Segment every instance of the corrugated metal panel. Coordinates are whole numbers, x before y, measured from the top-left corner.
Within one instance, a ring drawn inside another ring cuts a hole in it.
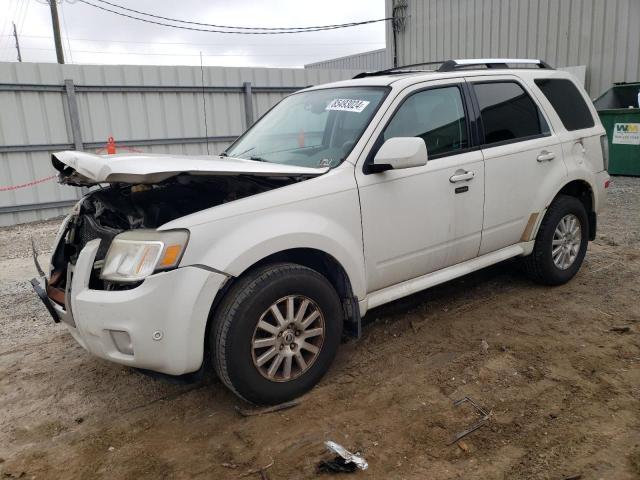
[[[587,65],[585,86],[594,98],[606,90],[615,82],[640,80],[640,0],[408,0],[406,29],[398,35],[398,65],[456,58],[507,57],[541,58],[556,67]],[[387,27],[387,45],[393,45],[391,30]],[[392,0],[387,0],[386,11],[390,15]]]
[[[72,79],[75,85],[82,137],[84,143],[105,144],[110,135],[117,141],[205,137],[235,137],[247,129],[243,93],[240,89],[245,81],[253,85],[253,117],[257,119],[288,93],[284,92],[265,92],[256,87],[302,87],[354,77],[358,71],[330,69],[326,70],[204,67],[204,82],[206,86],[233,87],[226,92],[174,91],[154,92],[152,87],[165,86],[202,87],[200,67],[132,66],[93,66],[17,63],[1,63],[0,68],[0,84],[52,85],[62,87],[65,79]],[[0,226],[44,219],[62,214],[66,211],[58,202],[70,202],[80,197],[80,189],[59,186],[55,181],[49,181],[27,188],[3,191],[3,187],[27,183],[53,175],[49,151],[25,152],[2,152],[9,145],[24,145],[73,144],[67,100],[63,89],[52,88],[47,91],[8,91],[0,89],[0,217]],[[167,153],[202,154],[207,152],[207,143],[178,143],[134,148],[141,151]],[[80,86],[147,86],[152,91],[124,92],[84,91]],[[228,146],[229,141],[210,143],[210,153],[218,153]],[[208,132],[204,128],[203,95],[206,108]],[[52,204],[46,208],[33,209],[33,204]],[[21,211],[6,213],[7,208]]]
[[[380,70],[391,67],[392,61],[389,52],[385,49],[380,49],[359,54],[351,55],[305,65],[305,69],[356,69],[362,71],[373,71]]]

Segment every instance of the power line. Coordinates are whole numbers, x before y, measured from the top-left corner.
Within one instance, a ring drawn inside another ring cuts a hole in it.
[[[150,56],[192,57],[199,57],[199,54],[171,53],[147,52],[136,52],[114,51],[112,52],[100,50],[82,50],[74,49],[74,52],[79,53],[92,53],[114,55],[127,55]],[[302,53],[275,53],[271,54],[255,53],[251,54],[247,53],[206,54],[203,52],[202,57],[281,57],[286,56],[297,57],[304,54]],[[56,49],[39,47],[20,47],[24,50],[54,51]]]
[[[68,51],[69,55],[70,62],[73,63],[73,59],[72,54],[70,41],[69,40],[69,35],[68,37],[69,32],[66,21],[66,16],[64,10],[64,3],[65,2],[61,3],[61,14],[65,31]]]
[[[231,46],[227,43],[206,43],[184,42],[169,42],[143,41],[127,40],[105,39],[97,38],[99,39],[80,38],[68,37],[69,41],[80,42],[115,43],[132,44],[165,45],[181,45],[204,46],[221,46],[226,47]],[[292,45],[280,45],[287,48],[296,47],[323,46],[343,46],[345,42],[335,42],[331,43],[323,42],[314,42],[310,43],[303,43]],[[52,35],[35,35],[21,34],[21,37],[37,39],[52,39]],[[350,40],[349,45],[385,45],[385,41],[377,42],[351,42]],[[264,42],[260,43],[242,43],[241,46],[265,46]],[[1,36],[12,37],[11,33]]]
[[[10,0],[8,7],[6,9],[7,15],[3,22],[3,26],[2,30],[3,36],[6,31],[8,26],[9,32],[11,31],[11,19],[15,20],[18,9],[20,5],[20,0],[16,0],[16,6],[13,10],[13,14],[10,13],[12,9],[13,0]],[[6,35],[7,37],[7,43],[8,48],[11,48],[11,38],[9,38],[14,36],[10,33]],[[0,40],[0,49],[4,50],[5,46],[4,38]]]
[[[106,4],[123,10],[154,18],[180,23],[218,28],[241,30],[262,30],[266,31],[275,30],[281,31],[283,30],[287,31],[291,30],[300,31],[304,30],[329,29],[340,28],[353,26],[371,22],[372,21],[356,22],[351,22],[340,24],[325,25],[319,26],[295,27],[257,27],[235,26],[231,26],[203,23],[172,18],[153,14],[129,8],[104,0],[93,0],[101,3]],[[391,20],[391,18],[375,20],[378,21]]]
[[[285,34],[304,33],[337,29],[381,22],[392,20],[392,18],[387,18],[357,22],[332,27],[304,28],[295,30],[279,31],[239,31],[219,30],[191,27],[180,25],[174,25],[162,22],[142,18],[113,10],[103,6],[94,4],[86,0],[76,0],[78,2],[121,16],[143,22],[157,25],[186,30],[213,33],[220,33],[242,35],[270,35]]]

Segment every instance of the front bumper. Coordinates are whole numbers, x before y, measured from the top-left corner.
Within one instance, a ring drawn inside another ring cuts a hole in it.
[[[206,324],[215,295],[229,277],[198,267],[188,266],[150,276],[139,286],[130,290],[116,291],[93,290],[89,288],[89,281],[100,239],[89,241],[80,254],[76,266],[70,266],[64,308],[47,298],[48,302],[79,344],[93,354],[101,358],[126,365],[172,375],[179,375],[199,370],[203,360]],[[126,332],[131,339],[132,354],[124,353],[117,346],[113,332]]]

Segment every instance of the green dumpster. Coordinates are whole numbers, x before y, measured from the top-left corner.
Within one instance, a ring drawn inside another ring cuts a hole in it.
[[[615,175],[627,175],[640,176],[640,82],[636,83],[617,83],[594,102],[602,123],[607,132],[609,147],[609,173]]]

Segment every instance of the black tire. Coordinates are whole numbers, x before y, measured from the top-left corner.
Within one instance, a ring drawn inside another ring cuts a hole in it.
[[[328,370],[336,354],[342,333],[343,315],[340,300],[334,288],[323,275],[307,267],[289,263],[279,263],[262,267],[248,273],[232,286],[217,309],[209,339],[215,368],[219,377],[225,385],[240,397],[251,403],[271,405],[291,400],[310,390]],[[274,381],[265,377],[254,363],[252,341],[256,327],[262,315],[274,302],[291,295],[301,295],[313,301],[323,316],[324,328],[324,337],[318,353],[306,371],[301,371],[297,377],[287,381]]]
[[[589,224],[586,210],[583,203],[575,197],[560,194],[552,203],[548,209],[537,234],[533,251],[529,256],[525,257],[524,262],[525,271],[530,278],[538,283],[551,286],[564,284],[574,277],[580,268],[586,253],[589,235]],[[561,269],[554,263],[552,255],[552,242],[556,228],[561,220],[570,213],[576,216],[580,224],[581,232],[581,239],[579,249],[574,261],[567,269]]]

